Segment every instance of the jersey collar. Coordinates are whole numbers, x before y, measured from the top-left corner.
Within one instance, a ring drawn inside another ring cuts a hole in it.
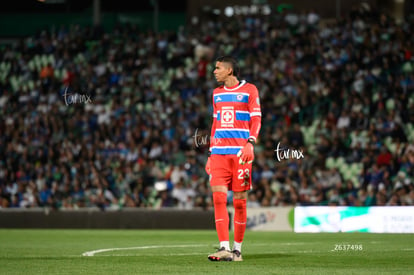
[[[239,84],[238,85],[234,87],[234,86],[229,88],[225,86],[223,86],[225,90],[229,91],[233,91],[236,90],[247,83],[246,82],[245,80],[241,80]]]

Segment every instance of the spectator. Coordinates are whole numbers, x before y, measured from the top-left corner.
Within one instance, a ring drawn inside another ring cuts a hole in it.
[[[259,208],[261,206],[260,203],[257,198],[255,192],[249,192],[248,196],[247,205],[248,208]]]

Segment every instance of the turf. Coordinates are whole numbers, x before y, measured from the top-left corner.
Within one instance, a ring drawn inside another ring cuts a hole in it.
[[[244,262],[208,262],[207,255],[216,250],[217,240],[215,231],[190,230],[186,231],[155,230],[31,230],[0,229],[0,274],[169,274],[251,274],[255,275],[270,274],[414,274],[414,234],[380,234],[358,233],[298,234],[287,232],[246,232],[243,248]],[[86,252],[90,252],[90,256],[81,256]]]

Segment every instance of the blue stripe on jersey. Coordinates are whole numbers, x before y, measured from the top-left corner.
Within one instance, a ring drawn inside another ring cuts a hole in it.
[[[240,113],[236,111],[236,120],[245,121],[250,121],[250,114],[248,113]]]
[[[249,136],[249,131],[227,130],[216,130],[215,133],[214,138],[240,138],[247,139]]]
[[[215,104],[222,102],[235,102],[248,103],[249,96],[248,95],[238,94],[219,94],[214,96],[214,100]]]
[[[243,121],[250,121],[250,114],[248,113],[240,113],[236,111],[236,120]],[[218,112],[216,117],[217,121],[220,121],[221,118],[220,113],[221,112]]]
[[[212,148],[211,154],[215,154],[224,155],[228,154],[235,155],[239,152],[241,148]]]

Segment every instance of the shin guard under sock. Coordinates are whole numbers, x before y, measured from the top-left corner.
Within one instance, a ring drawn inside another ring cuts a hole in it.
[[[214,210],[215,216],[215,223],[219,241],[221,242],[225,241],[229,241],[229,219],[227,207],[227,194],[223,192],[214,192],[213,195]]]
[[[246,199],[234,199],[233,202],[234,207],[235,211],[234,218],[234,241],[240,244],[243,240],[246,228],[247,215],[246,206]]]

